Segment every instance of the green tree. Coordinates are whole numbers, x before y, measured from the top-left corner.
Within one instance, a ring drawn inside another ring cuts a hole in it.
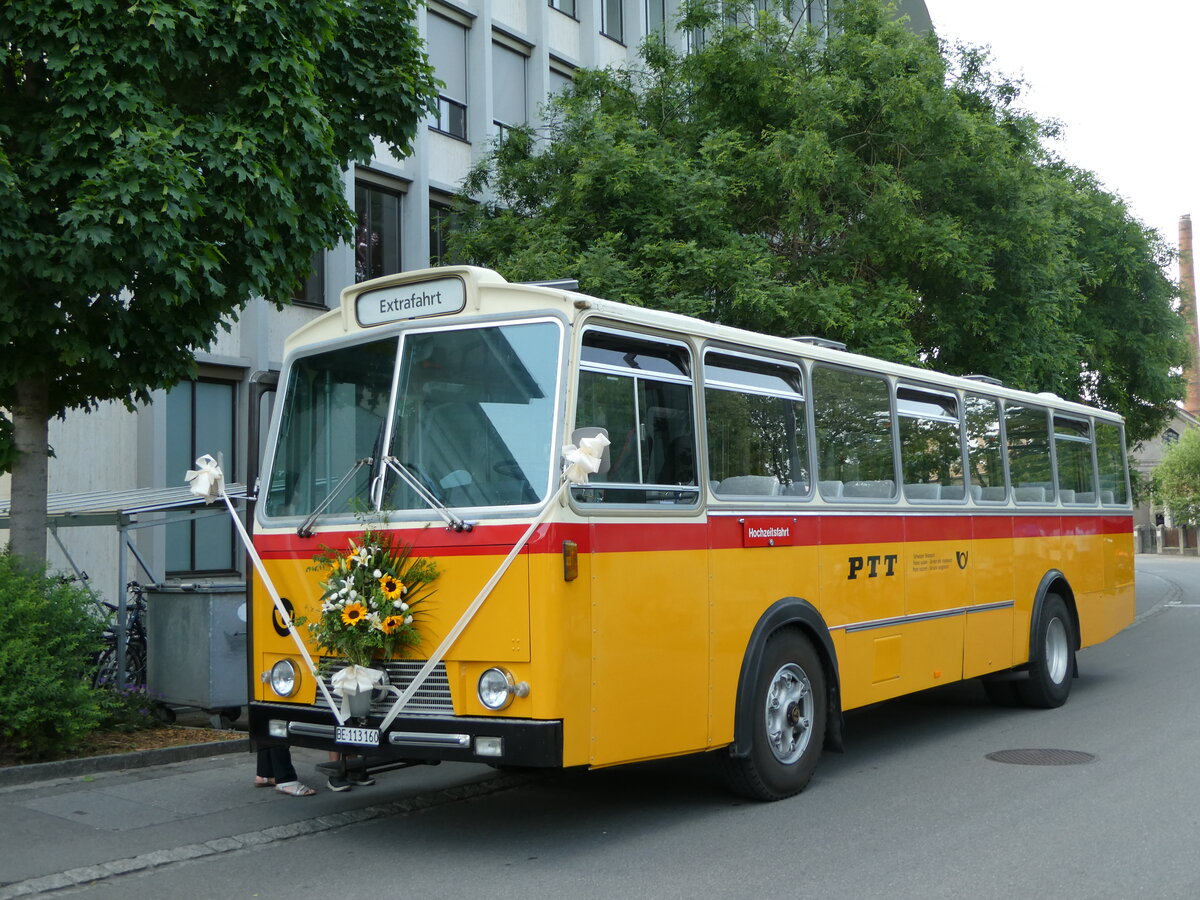
[[[1191,428],[1185,431],[1179,441],[1167,448],[1160,463],[1152,473],[1152,495],[1156,501],[1167,509],[1176,525],[1192,526],[1200,525],[1200,429]]]
[[[350,161],[370,159],[375,136],[399,154],[408,153],[418,123],[436,99],[435,84],[413,19],[417,0],[247,0],[232,4],[210,0],[10,0],[0,6],[0,339],[0,404],[12,418],[0,423],[0,464],[13,471],[12,546],[24,559],[43,559],[48,419],[110,399],[131,404],[190,375],[194,349],[204,348],[253,295],[285,303],[308,271],[313,254],[350,235],[354,218],[344,196],[343,172]]]
[[[786,2],[762,13],[759,3],[696,1],[685,8],[681,25],[703,44],[684,56],[651,39],[643,47],[639,69],[579,72],[572,91],[550,104],[548,133],[515,132],[478,165],[464,187],[464,196],[486,199],[460,205],[462,228],[452,239],[457,255],[497,267],[516,280],[577,276],[584,290],[635,304],[665,308],[774,334],[824,334],[865,353],[956,373],[986,372],[1011,386],[1080,398],[1126,414],[1131,441],[1148,437],[1173,407],[1182,385],[1172,370],[1187,358],[1172,285],[1162,271],[1170,256],[1157,235],[1132,219],[1122,202],[1047,150],[1055,128],[1020,110],[1020,85],[991,72],[986,54],[911,33],[877,0],[848,0],[835,6],[835,28],[827,37],[791,24]]]

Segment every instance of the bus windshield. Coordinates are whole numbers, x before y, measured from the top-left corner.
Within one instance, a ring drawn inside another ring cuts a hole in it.
[[[538,503],[549,492],[562,332],[557,322],[545,321],[418,332],[303,357],[292,365],[265,505],[267,516],[307,516],[328,500],[325,513],[340,514],[370,509],[371,477],[382,476],[381,509],[399,511],[428,509],[428,502],[396,475],[379,465],[379,456],[391,456],[418,479],[427,492],[448,508],[507,506]],[[369,457],[374,464],[357,465]]]

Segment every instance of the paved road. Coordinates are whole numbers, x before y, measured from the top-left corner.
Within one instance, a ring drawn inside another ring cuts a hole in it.
[[[998,710],[987,704],[977,683],[954,685],[849,715],[846,754],[826,756],[810,788],[797,798],[774,804],[740,803],[727,795],[703,759],[672,761],[591,773],[559,773],[523,781],[492,781],[489,770],[466,766],[393,775],[374,788],[298,801],[248,789],[250,761],[192,763],[137,778],[123,776],[0,792],[0,847],[31,846],[30,851],[0,862],[0,878],[59,877],[86,848],[93,863],[206,847],[208,854],[108,878],[80,890],[95,898],[383,896],[592,897],[742,897],[754,894],[824,898],[1179,897],[1200,897],[1200,873],[1195,846],[1200,813],[1200,778],[1194,761],[1200,746],[1200,561],[1139,557],[1139,610],[1136,624],[1107,644],[1080,653],[1080,674],[1067,707],[1053,711]],[[1067,750],[1095,756],[1086,765],[1009,765],[987,759],[990,752],[1016,749]],[[115,798],[105,807],[96,793]]]

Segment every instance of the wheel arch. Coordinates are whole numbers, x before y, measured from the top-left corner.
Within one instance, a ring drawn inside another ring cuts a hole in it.
[[[734,724],[734,740],[729,749],[733,757],[746,757],[751,751],[753,728],[753,689],[767,640],[778,631],[790,628],[797,630],[810,640],[821,661],[825,676],[827,709],[823,747],[837,751],[843,750],[842,716],[837,658],[829,629],[821,613],[810,603],[802,598],[786,597],[775,602],[762,615],[751,632],[741,665],[737,690]]]
[[[1076,651],[1080,650],[1081,641],[1080,620],[1074,593],[1067,578],[1060,570],[1051,569],[1042,578],[1035,593],[1035,597],[1030,619],[1029,634],[1029,662],[1031,663],[1042,656],[1044,649],[1036,638],[1036,630],[1042,608],[1048,595],[1054,593],[1063,599],[1071,619],[1071,650]]]

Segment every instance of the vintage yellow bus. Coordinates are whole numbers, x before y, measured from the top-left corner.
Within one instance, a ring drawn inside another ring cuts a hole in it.
[[[1132,517],[1122,422],[1117,415],[1048,395],[1015,391],[986,378],[954,377],[856,355],[817,339],[771,337],[583,295],[568,284],[516,284],[480,267],[447,267],[391,276],[345,289],[339,306],[289,338],[254,521],[254,543],[272,585],[255,580],[251,617],[252,738],[365,755],[371,765],[457,760],[526,767],[596,767],[708,751],[718,757],[736,791],[761,800],[788,797],[807,785],[823,747],[840,748],[844,711],[977,676],[995,702],[1055,708],[1068,698],[1077,649],[1107,640],[1134,616]],[[387,680],[373,689],[370,708],[349,716],[328,683],[344,660],[323,658],[304,626],[289,632],[287,616],[318,617],[321,592],[312,557],[359,535],[364,509],[441,573],[418,621],[422,642],[408,657],[376,660]],[[591,477],[564,484],[563,447],[601,433],[610,442]]]

